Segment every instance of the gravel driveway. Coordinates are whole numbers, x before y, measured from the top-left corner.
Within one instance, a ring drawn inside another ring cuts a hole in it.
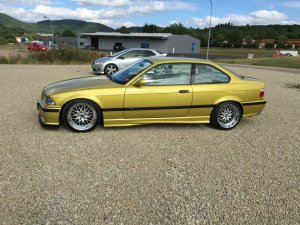
[[[243,119],[235,129],[228,131],[220,131],[212,128],[208,125],[150,125],[120,128],[99,128],[89,133],[73,133],[64,128],[46,130],[40,127],[37,117],[36,102],[44,85],[59,80],[90,75],[90,65],[70,66],[36,65],[0,65],[0,94],[1,98],[0,113],[0,224],[170,224],[300,224],[300,91],[283,87],[288,82],[300,82],[300,71],[288,72],[254,68],[226,67],[240,74],[257,77],[267,83],[266,92],[267,105],[261,116]]]

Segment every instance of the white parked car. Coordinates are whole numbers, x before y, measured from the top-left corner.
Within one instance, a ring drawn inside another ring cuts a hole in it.
[[[99,58],[92,63],[92,67],[93,71],[97,74],[103,74],[110,75],[119,70],[135,62],[144,57],[160,56],[164,56],[168,55],[165,53],[161,53],[153,49],[137,48],[130,48],[132,49],[127,49],[117,53],[111,56]]]

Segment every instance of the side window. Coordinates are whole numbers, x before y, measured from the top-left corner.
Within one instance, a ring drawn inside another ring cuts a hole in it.
[[[137,51],[136,52],[136,57],[145,57],[145,51],[141,50]]]
[[[146,82],[146,86],[154,86],[175,85],[186,85],[190,84],[192,64],[179,63],[175,64],[169,63],[171,64],[162,64],[154,67],[142,76],[142,77]]]
[[[196,64],[195,67],[195,78],[193,82],[195,84],[199,84],[218,83],[228,83],[230,80],[229,76],[226,75],[226,74],[214,67],[209,65],[200,64]]]
[[[138,56],[138,52],[136,51],[132,51],[128,52],[122,55],[122,56],[126,58],[130,58],[137,57]]]
[[[156,54],[151,51],[144,51],[144,56],[146,57],[153,56]]]

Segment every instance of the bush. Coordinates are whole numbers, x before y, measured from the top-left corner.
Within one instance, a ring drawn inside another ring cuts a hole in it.
[[[249,44],[245,45],[245,48],[249,48],[256,49],[260,46],[259,45],[258,43],[252,43],[254,44]]]
[[[4,57],[0,57],[0,64],[87,64],[98,58],[105,56],[105,54],[101,52],[96,52],[85,49],[72,48],[68,47],[62,47],[64,48],[54,49],[44,52],[31,52],[24,56],[19,55],[15,56]]]
[[[274,44],[265,44],[265,48],[274,48]]]

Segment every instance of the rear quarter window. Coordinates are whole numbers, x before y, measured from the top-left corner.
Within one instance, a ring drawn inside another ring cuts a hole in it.
[[[200,64],[196,64],[195,67],[195,76],[193,82],[195,84],[201,84],[220,83],[227,83],[230,81],[230,77],[226,74],[218,69],[210,65]]]

